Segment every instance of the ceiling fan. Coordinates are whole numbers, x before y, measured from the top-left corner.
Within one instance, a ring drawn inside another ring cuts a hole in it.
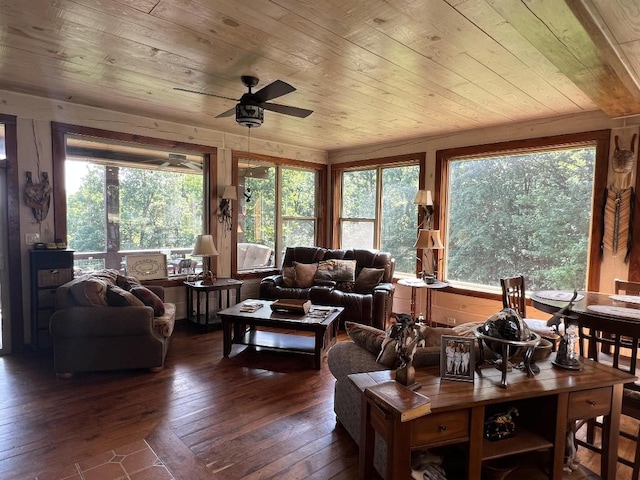
[[[256,92],[252,92],[252,88],[258,84],[259,78],[252,76],[241,76],[242,83],[248,88],[248,92],[243,94],[241,98],[237,100],[233,98],[218,95],[205,92],[196,91],[178,87],[173,88],[177,90],[231,100],[238,101],[235,107],[216,116],[218,118],[230,116],[235,113],[236,117],[236,122],[249,128],[258,127],[263,123],[264,117],[263,111],[268,110],[283,114],[301,118],[305,118],[310,115],[313,111],[301,108],[273,103],[268,103],[268,101],[282,96],[295,91],[294,87],[280,80],[277,80],[264,87]]]
[[[160,168],[164,168],[168,166],[178,167],[183,166],[200,173],[202,172],[202,166],[194,162],[187,159],[186,155],[169,153],[167,159],[163,163],[159,165]]]

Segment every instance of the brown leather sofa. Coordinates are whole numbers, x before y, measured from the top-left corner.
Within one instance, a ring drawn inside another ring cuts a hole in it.
[[[123,277],[114,270],[103,270],[79,277],[59,287],[56,291],[56,309],[50,320],[50,330],[53,341],[54,367],[57,376],[68,377],[77,372],[146,368],[152,371],[162,370],[175,322],[175,304],[164,302],[164,289],[159,286],[142,287],[133,277]],[[136,300],[135,292],[148,297],[149,301]]]
[[[341,317],[341,326],[346,320],[374,326],[381,329],[385,329],[391,313],[394,290],[392,280],[395,268],[395,260],[390,253],[364,249],[327,249],[320,247],[288,247],[285,252],[280,273],[262,279],[260,286],[260,297],[269,300],[288,298],[309,299],[315,304],[322,305],[341,306],[345,309]],[[355,282],[340,282],[314,279],[313,285],[308,287],[288,286],[282,273],[289,267],[293,267],[295,262],[302,264],[315,264],[327,260],[356,260]],[[353,288],[364,268],[383,270],[381,280],[369,289],[357,291]]]

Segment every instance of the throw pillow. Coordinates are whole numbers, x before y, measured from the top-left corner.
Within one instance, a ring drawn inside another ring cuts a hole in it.
[[[140,286],[140,282],[136,278],[132,276],[126,276],[118,275],[116,278],[115,283],[117,286],[129,292],[134,287]]]
[[[310,288],[313,284],[315,275],[318,267],[318,263],[309,264],[305,264],[296,262],[292,262],[295,270],[295,283],[297,287],[302,288]]]
[[[356,280],[354,286],[353,290],[357,293],[363,294],[367,294],[372,292],[374,287],[379,284],[384,274],[384,269],[364,267],[361,271]]]
[[[441,346],[441,339],[442,335],[457,336],[457,333],[455,329],[444,327],[431,327],[426,325],[422,325],[419,329],[424,339],[424,347]]]
[[[165,311],[164,304],[160,298],[153,292],[147,288],[143,286],[138,286],[131,289],[131,293],[141,300],[144,304],[153,308],[154,312],[154,316],[160,316],[164,315]]]
[[[106,295],[107,303],[110,306],[144,306],[145,304],[132,293],[124,289],[114,285],[108,287]]]
[[[72,294],[78,304],[84,306],[107,306],[106,294],[107,292],[107,283],[103,280],[99,278],[87,277],[80,280],[71,285],[70,288]]]
[[[339,281],[353,282],[355,279],[356,260],[345,260],[332,259],[328,260],[320,261],[315,276],[315,280],[318,281],[329,280],[338,282]]]
[[[295,287],[296,280],[295,269],[292,265],[291,267],[284,267],[282,272],[283,278],[283,282],[286,287]]]
[[[373,354],[377,355],[380,351],[382,343],[385,337],[385,332],[374,327],[354,322],[345,321],[345,329],[348,335],[355,344],[368,351]]]

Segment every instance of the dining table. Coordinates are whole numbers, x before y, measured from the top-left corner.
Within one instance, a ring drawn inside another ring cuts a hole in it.
[[[577,296],[572,305],[568,305],[575,292],[566,290],[542,290],[532,294],[531,299],[533,307],[546,313],[555,314],[564,308],[563,314],[570,320],[582,327],[609,332],[614,332],[618,335],[625,336],[637,337],[640,329],[640,296],[634,295],[623,295],[601,292],[577,291]],[[602,349],[603,353],[609,352]]]

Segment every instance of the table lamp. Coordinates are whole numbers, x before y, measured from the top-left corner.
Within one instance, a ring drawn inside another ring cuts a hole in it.
[[[444,249],[444,246],[441,240],[439,230],[433,230],[421,229],[415,243],[414,248],[423,250],[422,264],[423,268],[423,278],[428,274],[432,275],[433,279],[437,281],[437,260],[433,252],[435,250]],[[426,256],[425,251],[430,251],[433,259],[431,272],[427,272],[425,268],[426,261],[424,260]],[[425,277],[425,283],[434,283],[432,282],[428,282]]]
[[[196,280],[202,280],[203,285],[210,285],[214,283],[216,279],[215,278],[210,270],[209,261],[209,257],[214,256],[218,256],[219,254],[215,246],[212,235],[198,235],[196,239],[195,245],[191,254],[193,256],[203,256],[203,270],[196,278]]]
[[[434,209],[434,207],[431,190],[419,190],[416,195],[413,203],[423,208],[424,210],[424,214],[423,219],[418,228],[422,227],[423,225],[431,229]]]

